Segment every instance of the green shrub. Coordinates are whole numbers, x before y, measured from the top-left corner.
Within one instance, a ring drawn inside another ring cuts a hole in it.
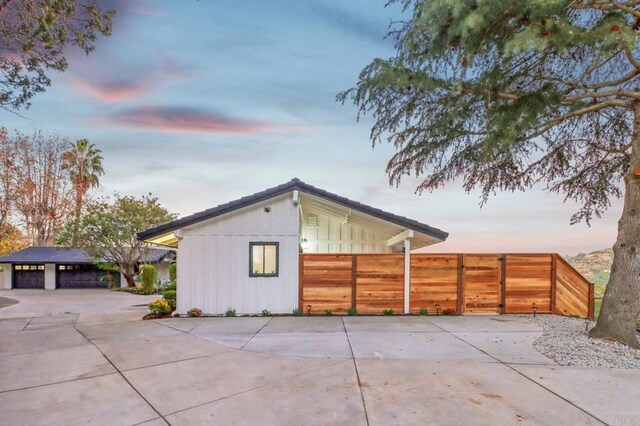
[[[153,292],[151,293],[146,292],[144,288],[141,286],[137,286],[133,287],[114,288],[113,291],[119,291],[134,294],[144,295],[153,294]]]
[[[419,312],[419,315],[424,316],[428,315],[429,312],[427,308],[421,308]]]
[[[169,290],[176,291],[177,289],[177,285],[175,281],[170,281],[164,286],[163,287],[163,291],[167,291]]]
[[[225,311],[225,316],[228,317],[236,317],[236,310],[232,308],[228,308],[226,312]]]
[[[303,311],[299,308],[294,308],[292,312],[292,315],[295,316],[303,316]]]
[[[325,311],[325,315],[329,316],[332,315],[332,310],[328,309],[326,310]]]
[[[394,310],[390,308],[389,309],[385,309],[383,312],[383,315],[390,316],[390,315],[394,315]]]
[[[142,267],[141,274],[142,288],[143,286],[144,291],[150,294],[154,293],[155,289],[155,284],[157,280],[157,273],[156,268],[152,265],[146,265]]]
[[[175,282],[177,279],[177,265],[175,262],[170,264],[168,269],[169,273],[169,280]]]
[[[358,314],[358,312],[356,308],[354,307],[352,307],[347,310],[347,314],[350,316],[357,316]]]
[[[273,315],[272,314],[268,309],[263,309],[261,313],[261,316],[265,317],[269,317]]]
[[[174,290],[167,290],[162,293],[163,294],[163,298],[168,301],[172,308],[175,309],[176,305],[176,291]]]

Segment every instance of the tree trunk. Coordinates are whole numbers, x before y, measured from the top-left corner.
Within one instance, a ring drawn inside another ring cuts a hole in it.
[[[612,339],[636,348],[640,348],[636,332],[636,322],[640,314],[640,101],[634,105],[634,125],[632,137],[632,147],[629,171],[624,179],[625,187],[625,198],[623,212],[618,224],[618,237],[613,249],[614,255],[610,279],[607,286],[603,302],[596,326],[589,333],[591,337]]]
[[[136,285],[136,283],[134,279],[134,274],[130,272],[122,272],[123,275],[127,283],[127,286],[130,287],[135,287]]]
[[[79,229],[79,222],[81,214],[82,206],[82,201],[81,196],[77,195],[76,198],[76,202],[74,216],[73,231],[71,245],[73,247],[77,247],[77,240]]]

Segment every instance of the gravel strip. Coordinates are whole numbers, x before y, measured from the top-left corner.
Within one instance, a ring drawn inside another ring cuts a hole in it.
[[[581,319],[556,315],[539,315],[534,318],[532,315],[517,315],[541,327],[544,334],[534,342],[533,346],[541,353],[563,366],[596,367],[602,367],[620,369],[640,369],[640,350],[634,349],[620,343],[598,339],[590,339],[587,334],[585,320]],[[595,327],[595,322],[589,322],[589,328]]]

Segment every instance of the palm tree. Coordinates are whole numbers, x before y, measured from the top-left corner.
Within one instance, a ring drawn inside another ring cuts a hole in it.
[[[102,164],[103,159],[101,150],[97,148],[86,139],[81,139],[76,141],[67,152],[63,153],[63,167],[69,171],[75,194],[75,204],[73,232],[71,244],[74,248],[77,244],[77,238],[80,216],[86,200],[86,194],[92,188],[99,187],[99,177],[105,173]]]

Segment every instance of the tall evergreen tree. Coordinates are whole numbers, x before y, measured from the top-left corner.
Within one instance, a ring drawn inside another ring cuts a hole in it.
[[[67,152],[63,153],[63,167],[69,171],[74,193],[74,226],[71,244],[74,248],[77,244],[78,228],[81,214],[86,201],[86,197],[89,190],[99,186],[99,177],[104,174],[102,162],[103,158],[101,154],[101,150],[97,148],[86,139],[81,139],[76,141]]]
[[[424,176],[418,191],[437,189],[449,181],[460,177],[466,190],[481,188],[484,201],[497,190],[517,191],[539,184],[580,203],[582,207],[572,218],[572,223],[599,217],[610,205],[610,197],[624,197],[624,207],[614,248],[614,261],[600,316],[590,336],[611,338],[639,348],[635,327],[640,310],[640,1],[574,0],[533,1],[529,0],[488,1],[476,0],[390,0],[402,4],[411,18],[390,29],[397,42],[397,54],[389,59],[376,59],[361,72],[357,87],[339,94],[339,101],[353,100],[362,113],[372,113],[375,121],[370,137],[375,145],[386,139],[397,148],[386,169],[393,185],[409,174]]]

